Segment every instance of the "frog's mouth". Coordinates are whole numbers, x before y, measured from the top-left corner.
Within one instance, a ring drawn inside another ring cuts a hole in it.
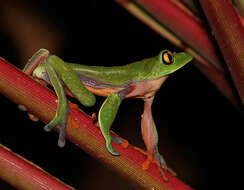
[[[193,59],[192,55],[191,55],[187,53],[183,52],[182,53],[178,53],[174,54],[174,63],[172,64],[172,68],[170,73],[167,74],[170,74],[176,71],[181,68],[188,63]]]

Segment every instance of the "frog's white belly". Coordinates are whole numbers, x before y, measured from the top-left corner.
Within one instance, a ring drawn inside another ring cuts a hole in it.
[[[166,79],[168,77],[166,76],[160,78],[152,80],[139,81],[130,83],[129,84],[122,87],[110,87],[107,85],[100,85],[99,87],[90,85],[85,82],[83,83],[86,87],[88,90],[97,95],[102,96],[109,96],[110,93],[115,93],[119,92],[123,90],[125,91],[125,98],[148,98],[155,95],[156,92],[161,86]]]

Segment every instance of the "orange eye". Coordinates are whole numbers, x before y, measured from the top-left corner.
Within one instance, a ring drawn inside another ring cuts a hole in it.
[[[172,64],[174,60],[173,59],[173,54],[169,51],[165,51],[162,55],[162,62],[167,65],[168,65]]]

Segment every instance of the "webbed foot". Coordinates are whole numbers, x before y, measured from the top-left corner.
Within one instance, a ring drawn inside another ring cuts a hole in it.
[[[158,166],[160,167],[161,173],[164,173],[163,169],[164,170],[170,173],[171,175],[176,176],[176,174],[172,169],[168,167],[162,155],[160,155],[157,151],[154,155],[154,157],[157,161]]]
[[[127,148],[129,146],[129,142],[126,140],[116,135],[115,133],[111,132],[112,141],[118,144],[124,148]]]
[[[164,180],[165,181],[167,182],[168,181],[168,177],[166,176],[165,171],[169,172],[171,175],[176,176],[176,174],[170,167],[169,169],[163,157],[158,153],[156,153],[153,155],[137,147],[134,147],[134,149],[147,156],[147,157],[146,161],[143,162],[142,167],[143,170],[147,170],[149,167],[151,163],[156,164],[159,168],[161,173]]]

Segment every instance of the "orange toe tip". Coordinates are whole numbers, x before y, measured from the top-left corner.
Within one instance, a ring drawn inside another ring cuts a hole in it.
[[[140,148],[138,147],[133,146],[133,150],[134,149],[139,152],[143,154],[144,155],[148,155],[148,153]]]
[[[128,141],[123,139],[122,141],[123,141],[121,145],[123,148],[127,148],[129,146],[129,142]]]
[[[140,149],[140,148],[133,146],[133,148],[134,150],[139,151]]]
[[[142,168],[143,170],[147,170],[148,169],[151,162],[151,161],[147,159],[144,163],[143,161]]]
[[[92,113],[92,117],[91,115],[92,120],[96,120],[96,113]]]
[[[167,176],[163,175],[163,179],[166,183],[167,182],[169,181]]]
[[[78,105],[77,104],[69,103],[70,108],[78,108]]]
[[[157,164],[159,164],[158,160],[154,159],[153,158],[152,163],[159,165]]]
[[[30,113],[28,113],[29,118],[33,121],[35,122],[39,120],[39,118],[34,115]]]
[[[164,165],[160,166],[163,168],[161,169],[167,170],[167,167]]]
[[[75,129],[79,128],[79,124],[71,117],[73,116],[68,116],[68,122],[71,124],[72,128],[76,128]]]
[[[143,162],[142,167],[143,168],[141,169],[146,170],[150,167],[149,166],[148,164],[144,164]]]

